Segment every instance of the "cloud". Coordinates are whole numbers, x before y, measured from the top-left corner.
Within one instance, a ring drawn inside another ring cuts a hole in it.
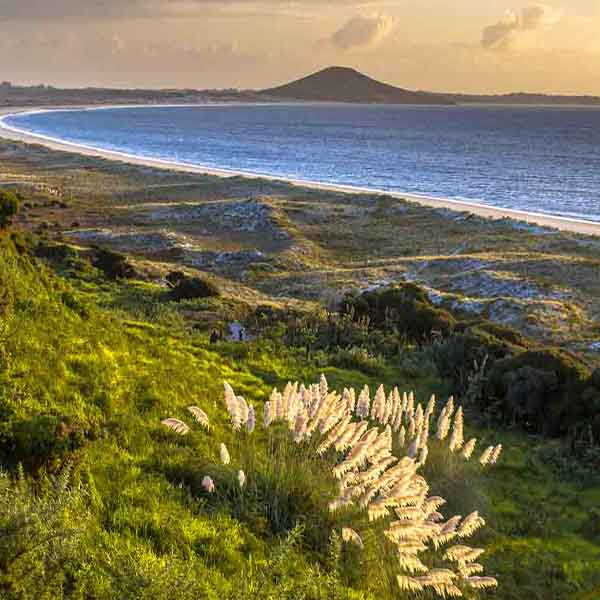
[[[201,12],[208,7],[217,7],[221,3],[216,0],[0,0],[0,19],[9,20],[31,20],[46,19],[61,20],[73,18],[78,19],[132,18],[143,17],[174,16],[184,16],[192,12]]]
[[[389,36],[396,22],[395,18],[385,15],[357,15],[349,20],[338,30],[332,35],[331,40],[333,44],[342,49],[348,49],[358,47],[369,47],[376,46],[384,39]]]
[[[548,29],[557,23],[562,18],[562,11],[543,4],[534,4],[517,11],[510,10],[506,12],[502,20],[485,28],[482,34],[481,45],[488,49],[504,49],[509,47],[520,38],[531,33]]]
[[[0,20],[24,20],[28,21],[43,20],[92,19],[139,18],[174,17],[183,18],[189,16],[205,16],[209,14],[219,14],[224,15],[267,12],[274,12],[278,14],[295,6],[319,6],[320,0],[300,0],[293,2],[286,0],[0,0]],[[360,4],[362,0],[332,0],[328,3],[335,7],[343,2],[352,5]]]

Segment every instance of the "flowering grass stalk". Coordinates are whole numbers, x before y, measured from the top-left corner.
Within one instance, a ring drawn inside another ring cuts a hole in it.
[[[430,592],[440,597],[462,597],[467,590],[494,587],[497,580],[482,575],[483,567],[476,561],[484,550],[463,545],[461,540],[469,538],[486,523],[476,510],[464,517],[456,515],[446,519],[439,509],[446,503],[444,498],[429,495],[430,485],[422,471],[427,471],[431,448],[449,465],[456,461],[468,462],[476,449],[476,439],[464,443],[464,419],[462,407],[456,408],[452,397],[435,418],[436,399],[432,396],[425,407],[416,401],[413,392],[401,394],[396,388],[388,393],[380,385],[372,400],[367,386],[358,393],[345,388],[341,394],[330,389],[323,375],[319,382],[306,387],[297,383],[288,383],[281,393],[274,389],[264,407],[263,428],[267,435],[267,458],[259,473],[254,465],[244,458],[245,450],[251,443],[255,429],[255,411],[225,383],[224,402],[234,431],[238,438],[239,463],[245,467],[237,472],[238,494],[248,494],[246,474],[269,482],[270,497],[264,499],[270,522],[290,528],[295,524],[286,522],[285,515],[295,511],[289,491],[295,489],[300,497],[304,486],[313,487],[317,477],[336,490],[319,509],[317,496],[312,509],[328,511],[330,516],[322,515],[322,522],[346,522],[350,519],[362,524],[363,532],[347,525],[341,526],[341,540],[365,550],[364,536],[375,540],[380,562],[393,550],[397,558],[395,580],[399,589],[411,593]],[[478,459],[481,467],[496,464],[503,446],[489,446]],[[220,444],[220,456],[223,466],[233,461],[225,444]],[[215,483],[206,476],[202,486],[209,494],[215,491]],[[185,432],[185,424],[163,422],[177,433]],[[294,481],[300,473],[312,473],[310,481]],[[436,432],[430,440],[430,429]]]

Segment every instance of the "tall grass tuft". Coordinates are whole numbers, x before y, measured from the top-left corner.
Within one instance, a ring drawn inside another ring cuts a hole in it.
[[[226,383],[224,387],[224,402],[235,436],[235,456],[231,456],[224,443],[220,444],[221,465],[236,465],[237,476],[223,476],[223,485],[231,488],[225,493],[236,516],[248,505],[263,504],[265,515],[276,533],[290,532],[299,520],[316,525],[311,542],[324,544],[328,528],[345,543],[357,548],[383,565],[384,581],[396,581],[396,589],[417,594],[428,592],[443,598],[464,596],[470,589],[482,589],[497,586],[496,579],[481,575],[483,567],[477,560],[485,550],[468,546],[463,543],[486,524],[478,511],[446,518],[440,510],[447,502],[443,497],[430,495],[430,484],[424,474],[456,468],[457,464],[469,461],[476,447],[475,438],[464,443],[464,418],[462,409],[451,397],[436,417],[434,396],[424,407],[411,392],[402,394],[396,388],[387,393],[381,385],[372,398],[366,385],[359,393],[345,388],[341,394],[330,389],[323,375],[318,383],[307,386],[289,382],[281,392],[275,389],[265,404],[262,435],[266,435],[267,453],[262,463],[254,451],[254,409]],[[499,445],[486,448],[479,460],[479,468],[496,463],[503,448]],[[203,486],[211,494],[216,489],[212,479],[204,477]],[[250,474],[252,484],[248,485],[246,473]],[[432,455],[436,458],[431,468],[429,462]]]

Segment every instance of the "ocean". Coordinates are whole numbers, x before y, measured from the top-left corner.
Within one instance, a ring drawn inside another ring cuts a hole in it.
[[[197,166],[228,169],[249,173],[476,202],[494,206],[600,222],[600,108],[477,106],[432,107],[322,104],[277,104],[273,105],[228,105],[112,108],[85,110],[39,111],[6,117],[5,124],[32,133],[91,147]]]

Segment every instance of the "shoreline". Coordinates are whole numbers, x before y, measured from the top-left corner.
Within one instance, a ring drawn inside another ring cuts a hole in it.
[[[102,149],[29,132],[6,124],[3,120],[9,116],[26,113],[36,113],[57,110],[90,110],[132,107],[128,105],[108,105],[104,106],[69,106],[52,108],[36,107],[0,109],[0,138],[12,141],[41,145],[53,150],[77,153],[84,156],[100,158],[142,166],[174,171],[227,178],[232,177],[242,177],[252,180],[261,180],[287,183],[300,188],[352,194],[375,194],[415,203],[430,208],[445,209],[456,212],[457,216],[463,213],[469,213],[492,220],[507,219],[535,226],[588,235],[600,236],[600,222],[596,222],[513,209],[500,208],[481,203],[370,188],[339,184],[334,184],[221,168],[214,168],[134,155],[123,152]]]

